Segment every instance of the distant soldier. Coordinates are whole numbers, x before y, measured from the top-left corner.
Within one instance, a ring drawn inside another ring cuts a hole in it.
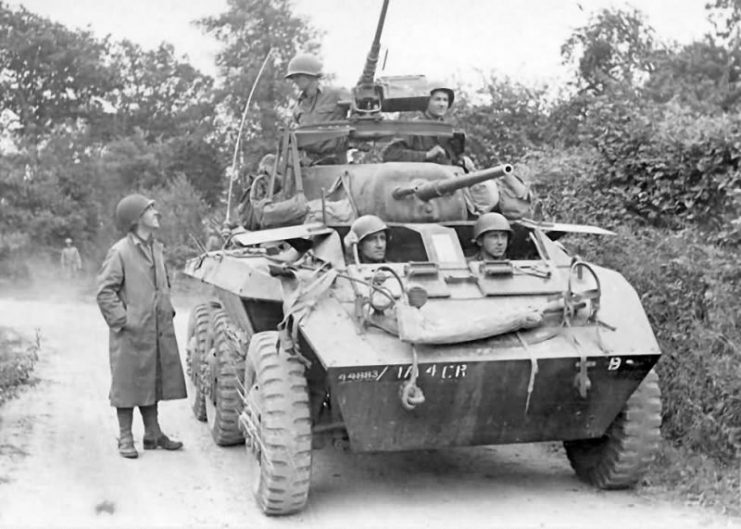
[[[457,164],[461,153],[455,147],[452,139],[429,136],[411,136],[394,140],[383,151],[383,161],[427,162],[437,163],[446,165]],[[431,89],[427,108],[419,120],[445,121],[445,118],[455,99],[454,91],[440,83],[434,83]]]
[[[473,239],[479,247],[479,252],[470,260],[477,260],[486,261],[507,259],[505,257],[512,231],[509,221],[502,215],[498,213],[487,213],[478,218],[473,229]]]
[[[62,251],[61,254],[60,262],[63,273],[66,278],[71,279],[77,277],[81,271],[82,267],[81,258],[78,249],[72,244],[73,242],[71,238],[67,238],[65,241],[65,246]]]
[[[170,284],[165,264],[163,245],[153,237],[159,227],[159,213],[154,206],[154,201],[138,194],[131,194],[118,203],[115,214],[117,226],[127,234],[112,246],[107,255],[98,276],[97,301],[102,314],[109,327],[109,349],[112,383],[109,396],[111,405],[116,407],[120,432],[118,447],[120,455],[126,458],[138,458],[132,434],[133,408],[139,406],[145,430],[143,441],[144,449],[162,448],[168,450],[177,450],[183,446],[181,442],[172,440],[161,431],[158,419],[157,401],[186,398],[185,382],[173,324],[174,311],[170,298]]]
[[[344,120],[347,116],[348,107],[339,103],[348,98],[348,94],[339,89],[320,85],[323,67],[318,58],[310,54],[299,54],[292,58],[288,65],[285,77],[291,81],[300,91],[292,112],[295,124],[299,126],[333,121]],[[310,158],[317,159],[317,155],[337,154],[340,146],[338,140],[326,140],[321,142],[307,146],[303,149]]]
[[[382,263],[386,261],[387,239],[388,226],[378,217],[374,215],[364,215],[355,220],[344,240],[347,250],[361,263]]]

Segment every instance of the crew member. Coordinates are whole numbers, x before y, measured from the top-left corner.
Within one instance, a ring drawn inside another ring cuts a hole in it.
[[[109,352],[112,381],[109,397],[111,405],[116,408],[120,432],[118,447],[120,455],[127,458],[138,458],[132,434],[133,408],[139,406],[144,425],[143,449],[163,448],[167,450],[177,450],[183,446],[181,442],[172,440],[161,431],[158,420],[157,401],[186,398],[185,383],[173,325],[174,310],[170,298],[170,284],[165,264],[163,245],[153,238],[160,226],[158,212],[153,201],[138,194],[132,194],[122,199],[117,205],[115,215],[117,225],[126,235],[112,246],[107,255],[97,279],[97,301],[102,314],[109,327]]]
[[[322,76],[322,63],[312,54],[299,54],[292,58],[288,65],[285,78],[293,82],[299,90],[299,95],[292,112],[295,123],[300,126],[332,121],[342,120],[346,118],[347,108],[339,104],[344,95],[341,90],[320,85],[320,80]]]
[[[431,136],[411,136],[394,140],[383,150],[383,161],[428,162],[450,165],[456,163],[461,153],[455,149],[451,138],[446,138]],[[427,108],[419,120],[440,121],[445,121],[446,116],[454,101],[454,91],[440,83],[432,84]]]
[[[65,246],[61,253],[60,263],[64,275],[67,279],[71,279],[77,276],[80,272],[82,267],[81,258],[78,249],[72,244],[73,242],[71,238],[65,238]]]
[[[349,99],[340,89],[323,86],[319,83],[322,76],[322,63],[312,54],[298,54],[288,62],[286,77],[299,89],[299,94],[292,111],[293,118],[296,125],[301,126],[346,119],[348,106],[339,104],[344,99]],[[313,163],[344,163],[342,152],[344,146],[342,141],[338,139],[330,139],[303,146],[301,151],[304,156],[301,165],[309,165]]]
[[[507,259],[505,257],[512,231],[509,221],[501,213],[486,213],[478,218],[473,229],[473,239],[479,247],[479,251],[471,260],[489,261]]]
[[[355,220],[351,226],[350,230],[344,239],[347,250],[353,255],[355,259],[361,263],[382,263],[386,261],[387,239],[388,226],[378,217],[374,215],[364,215]]]

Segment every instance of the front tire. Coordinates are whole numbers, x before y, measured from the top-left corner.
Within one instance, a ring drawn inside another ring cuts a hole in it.
[[[191,312],[188,326],[187,337],[186,368],[189,384],[188,390],[190,406],[195,418],[201,422],[206,421],[206,406],[201,377],[202,369],[202,363],[208,347],[208,333],[213,307],[208,303],[203,303],[196,306]]]
[[[243,405],[239,392],[244,380],[244,353],[236,329],[223,309],[218,309],[213,312],[211,323],[213,345],[206,357],[206,382],[207,388],[205,400],[207,422],[215,443],[220,446],[228,446],[243,443],[244,437],[239,429],[238,418]]]
[[[659,447],[660,439],[661,411],[660,388],[657,374],[652,369],[628,400],[619,414],[601,438],[563,442],[571,465],[579,478],[601,489],[620,489],[632,487],[642,479],[646,472],[648,464],[653,460]]]
[[[276,331],[256,333],[251,341],[247,357],[246,378],[250,386],[245,413],[249,414],[256,431],[251,432],[248,444],[248,455],[253,463],[254,495],[258,506],[266,515],[288,515],[302,510],[306,505],[310,484],[312,453],[312,437],[309,398],[304,366],[297,357],[278,351],[279,336]]]

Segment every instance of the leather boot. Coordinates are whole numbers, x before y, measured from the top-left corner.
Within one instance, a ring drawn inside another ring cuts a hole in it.
[[[117,408],[117,416],[120,430],[118,442],[118,448],[119,452],[122,457],[131,459],[139,457],[134,445],[134,441],[132,431],[131,431],[133,419],[133,408]]]
[[[148,450],[152,449],[161,448],[172,451],[173,450],[178,450],[183,447],[183,443],[179,441],[172,440],[164,434],[160,434],[160,436],[156,438],[148,438],[145,436],[143,440],[143,447]]]
[[[140,406],[140,409],[145,427],[145,432],[143,440],[143,445],[144,449],[149,450],[158,448],[162,448],[166,450],[178,450],[184,446],[182,442],[169,439],[161,430],[158,421],[158,416],[157,403],[153,405],[147,406]]]
[[[119,438],[118,443],[118,449],[121,456],[125,458],[133,459],[138,457],[138,453],[134,445],[133,435],[130,433],[126,435]]]

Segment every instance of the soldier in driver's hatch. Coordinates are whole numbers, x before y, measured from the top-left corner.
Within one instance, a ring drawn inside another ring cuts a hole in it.
[[[458,162],[458,154],[453,147],[452,139],[432,136],[410,136],[406,138],[396,139],[385,148],[383,154],[383,161],[428,162],[450,165]],[[427,108],[423,115],[417,119],[436,121],[445,121],[445,117],[454,102],[455,91],[438,83],[433,84],[428,102]]]
[[[109,328],[109,353],[112,381],[109,397],[111,405],[116,408],[120,432],[118,447],[120,455],[126,458],[138,458],[132,434],[133,408],[138,406],[144,422],[143,449],[178,450],[184,445],[180,442],[172,440],[161,431],[158,419],[158,401],[186,398],[186,388],[173,325],[174,310],[170,300],[170,284],[165,264],[163,245],[153,237],[159,226],[159,214],[153,201],[139,194],[125,196],[117,205],[115,215],[117,227],[127,234],[110,248],[98,276],[97,301],[101,312]]]
[[[488,261],[505,259],[505,257],[512,231],[509,221],[500,213],[487,213],[478,218],[473,229],[473,239],[479,247],[479,251],[471,259],[475,260]]]
[[[348,251],[354,256],[357,247],[357,259],[362,263],[382,263],[386,261],[387,238],[388,227],[380,218],[374,215],[364,215],[355,220],[344,240]]]

